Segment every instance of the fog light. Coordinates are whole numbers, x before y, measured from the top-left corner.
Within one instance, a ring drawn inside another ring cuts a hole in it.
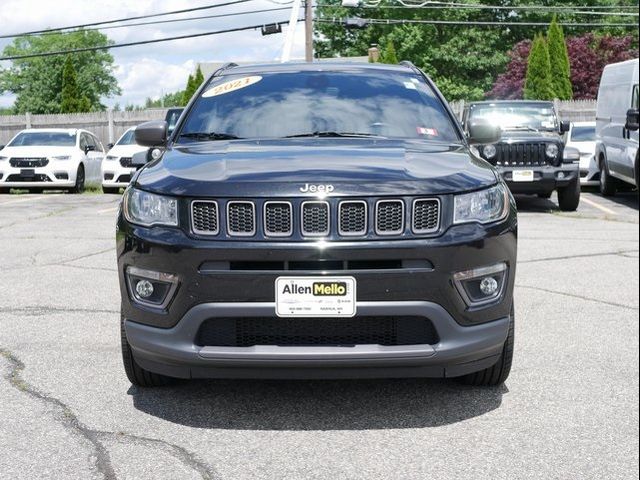
[[[171,301],[178,287],[178,278],[176,275],[146,270],[131,266],[126,269],[127,284],[131,300],[135,303],[156,308],[166,308]]]
[[[492,277],[486,277],[481,281],[480,285],[480,289],[485,295],[490,296],[495,294],[499,286],[497,281]]]
[[[469,306],[474,307],[496,302],[502,297],[506,285],[508,268],[506,262],[493,265],[455,273],[453,277],[456,288],[465,302]]]
[[[142,298],[148,298],[152,296],[154,292],[154,288],[152,283],[147,280],[141,280],[137,282],[135,289],[138,295]]]

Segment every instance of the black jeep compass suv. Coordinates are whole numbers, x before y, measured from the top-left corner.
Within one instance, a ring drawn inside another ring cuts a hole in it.
[[[163,151],[138,171],[124,195],[117,225],[118,265],[122,299],[122,348],[126,373],[131,382],[142,387],[162,384],[171,378],[341,378],[368,377],[459,377],[474,385],[496,385],[506,380],[511,366],[514,332],[513,293],[516,263],[517,212],[511,194],[493,167],[470,151],[473,144],[498,142],[501,131],[482,121],[470,124],[468,139],[438,90],[426,75],[407,62],[397,66],[314,63],[239,67],[231,64],[211,75],[191,101],[169,139],[165,122],[150,122],[136,128],[137,143]]]

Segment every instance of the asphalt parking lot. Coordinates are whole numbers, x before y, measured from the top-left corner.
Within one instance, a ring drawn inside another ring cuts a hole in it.
[[[434,380],[302,381],[198,381],[150,391],[133,388],[124,376],[119,349],[119,303],[114,250],[114,223],[117,195],[0,195],[0,478],[263,479],[475,479],[480,478],[601,479],[638,477],[638,439],[639,249],[638,198],[634,192],[607,200],[592,192],[585,194],[578,213],[561,214],[551,202],[535,198],[519,198],[520,218],[519,267],[516,294],[516,357],[511,377],[504,387],[489,389],[460,386],[454,382]]]

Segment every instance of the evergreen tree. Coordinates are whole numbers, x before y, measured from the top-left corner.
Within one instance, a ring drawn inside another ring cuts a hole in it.
[[[528,62],[527,72],[524,89],[524,98],[535,100],[553,100],[554,94],[551,79],[551,66],[549,57],[549,53],[546,41],[542,35],[537,35],[534,40],[529,57]]]
[[[62,77],[62,84],[60,110],[61,113],[74,113],[79,111],[80,103],[80,95],[77,83],[77,75],[72,61],[70,56],[67,56],[63,64]]]
[[[564,35],[562,27],[558,23],[555,15],[549,27],[547,39],[551,69],[551,77],[552,87],[555,97],[562,100],[571,100],[573,97],[569,57]]]
[[[204,81],[204,77],[199,64],[198,64],[194,78],[194,82],[196,89],[200,87]]]
[[[194,85],[194,77],[191,75],[189,75],[186,87],[182,95],[182,104],[185,105],[188,103],[196,89]]]
[[[395,46],[392,40],[388,40],[386,47],[382,53],[381,52],[380,63],[391,64],[399,64],[396,51]]]

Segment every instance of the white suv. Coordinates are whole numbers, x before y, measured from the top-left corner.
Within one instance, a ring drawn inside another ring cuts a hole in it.
[[[103,146],[93,133],[84,130],[74,129],[30,129],[19,132],[0,152],[0,193],[8,193],[11,188],[27,189],[33,192],[39,192],[45,189],[65,189],[75,193],[82,193],[87,183],[99,183],[100,167],[104,154]]]
[[[102,165],[102,170],[101,174],[102,182],[102,189],[104,193],[118,193],[120,189],[127,187],[136,168],[132,166],[132,158],[135,153],[146,151],[147,149],[136,144],[134,134],[135,126],[125,132],[116,143],[108,152]]]

